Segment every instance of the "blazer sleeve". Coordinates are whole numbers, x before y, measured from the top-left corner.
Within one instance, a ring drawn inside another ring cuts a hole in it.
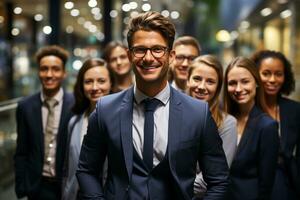
[[[83,141],[79,158],[78,168],[76,173],[80,188],[80,194],[83,199],[100,199],[98,200],[105,199],[103,188],[100,177],[102,177],[103,167],[107,152],[107,144],[105,136],[105,131],[102,125],[101,120],[100,110],[98,107],[91,115],[89,119],[88,129]],[[99,100],[97,107],[99,106],[100,102]]]
[[[204,180],[207,184],[207,191],[204,197],[204,200],[215,200],[224,199],[225,194],[227,190],[228,184],[228,177],[229,173],[225,155],[222,146],[222,141],[220,137],[218,132],[217,127],[212,117],[207,106],[206,116],[202,133],[200,140],[200,149],[199,166],[202,171],[203,176]]]
[[[259,185],[258,190],[259,190],[258,194],[259,198],[257,199],[270,199],[271,194],[275,176],[277,163],[277,159],[279,148],[279,144],[278,129],[277,122],[273,121],[272,122],[265,126],[262,131],[260,136],[259,149],[258,167],[259,179]]]
[[[24,117],[24,106],[23,106],[19,104],[16,111],[17,129],[17,139],[16,152],[14,157],[15,177],[15,188],[16,194],[18,198],[21,198],[27,195],[28,191],[27,182],[28,182],[27,177],[27,172],[26,168],[27,164],[28,148],[28,127],[26,123],[26,119]]]

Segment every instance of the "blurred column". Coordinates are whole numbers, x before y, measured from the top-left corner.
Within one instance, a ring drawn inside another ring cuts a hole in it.
[[[290,53],[291,51],[291,56],[290,60],[293,61],[293,70],[295,74],[296,84],[296,89],[293,95],[295,99],[300,100],[300,12],[298,12],[298,11],[300,7],[300,1],[292,1],[290,5],[290,8],[292,12],[291,19],[291,45]]]
[[[110,11],[112,10],[112,6],[113,2],[112,0],[105,0],[104,2],[103,0],[104,14],[104,19],[103,17],[104,25],[104,35],[105,37],[103,43],[104,46],[111,41],[112,35],[112,21],[110,15]]]
[[[49,10],[49,22],[52,29],[52,31],[50,35],[49,34],[48,43],[51,44],[59,44],[60,31],[61,25],[60,21],[63,19],[61,19],[60,4],[60,0],[48,0]]]
[[[11,98],[13,95],[13,88],[14,84],[13,77],[14,72],[13,67],[13,55],[12,51],[13,41],[13,37],[11,33],[11,31],[13,27],[13,3],[9,2],[5,3],[6,11],[7,27],[6,38],[8,42],[8,47],[7,51],[8,55],[7,62],[8,67],[7,74],[7,89],[6,93],[8,96],[8,98]]]

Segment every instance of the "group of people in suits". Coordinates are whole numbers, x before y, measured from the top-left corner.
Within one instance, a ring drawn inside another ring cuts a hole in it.
[[[188,36],[179,37],[175,41],[175,27],[169,19],[156,12],[149,11],[131,19],[127,34],[128,48],[118,42],[109,42],[104,51],[104,60],[92,58],[85,61],[78,73],[74,89],[74,98],[62,89],[62,82],[66,75],[65,66],[68,56],[65,50],[57,46],[44,47],[36,55],[39,68],[39,75],[42,87],[40,92],[24,99],[19,104],[17,110],[17,130],[18,134],[15,158],[16,192],[18,197],[27,196],[29,200],[42,199],[133,199],[155,199],[159,200],[176,199],[227,199],[246,200],[265,199],[299,199],[300,183],[300,128],[296,121],[300,113],[300,104],[282,96],[290,94],[296,88],[290,62],[279,52],[269,51],[260,51],[250,59],[243,57],[234,58],[229,64],[223,77],[223,67],[214,55],[201,55],[201,47],[195,38]],[[50,110],[47,104],[48,99],[55,99],[54,114],[56,120],[50,132],[56,137],[48,142]],[[220,107],[220,95],[223,86],[223,101]]]

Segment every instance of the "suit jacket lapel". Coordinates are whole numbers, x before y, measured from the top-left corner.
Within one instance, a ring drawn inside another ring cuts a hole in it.
[[[286,131],[287,129],[288,131],[287,123],[283,123],[286,122],[288,122],[287,116],[291,116],[290,115],[288,112],[291,110],[286,108],[287,105],[283,98],[280,97],[278,100],[280,116],[280,123],[279,121],[280,129],[280,138],[281,136],[280,142],[282,146],[282,148],[286,148],[284,146],[286,143],[287,138]]]
[[[75,150],[74,148],[75,155],[79,157],[80,152],[81,148],[81,138],[82,140],[81,132],[83,127],[84,115],[86,114],[83,114],[79,116],[78,115],[79,119],[74,122],[76,123],[74,128],[76,128],[78,129],[74,131],[74,129],[72,130],[73,134],[76,134],[74,136],[72,135],[71,139],[74,139],[74,144],[75,144],[74,146]],[[72,143],[72,140],[71,141]]]
[[[67,107],[69,107],[70,106],[68,100],[67,95],[64,91],[63,98],[62,107],[60,120],[59,125],[58,133],[58,137],[61,137],[59,136],[61,132],[64,132],[63,127],[62,125],[67,122],[64,121],[66,121],[69,114],[69,112],[67,112]]]
[[[172,159],[171,155],[172,155],[173,148],[177,146],[178,139],[181,132],[182,118],[182,114],[181,101],[179,97],[178,96],[177,91],[171,87],[170,99],[169,106],[169,116],[168,135],[168,156],[169,162],[173,161],[172,162],[170,165],[171,168],[175,166],[176,159]]]
[[[33,120],[34,124],[36,124],[36,126],[33,126],[37,129],[35,131],[37,139],[40,141],[39,144],[39,146],[41,154],[41,158],[43,159],[44,151],[44,137],[43,130],[42,113],[42,102],[40,96],[42,94],[38,93],[36,95],[36,100],[32,101],[32,110],[33,116],[35,116]]]
[[[252,132],[255,131],[256,123],[256,119],[258,116],[260,112],[258,108],[254,105],[254,106],[251,111],[249,115],[248,120],[246,123],[246,124],[243,135],[242,136],[239,144],[237,149],[237,153],[239,153],[247,143],[249,139],[249,137],[251,137]]]
[[[130,181],[131,174],[132,170],[133,156],[133,152],[132,133],[132,129],[133,109],[133,100],[134,102],[133,93],[133,87],[127,91],[123,100],[121,104],[120,113],[120,130],[122,146],[125,162],[128,175],[128,180]]]

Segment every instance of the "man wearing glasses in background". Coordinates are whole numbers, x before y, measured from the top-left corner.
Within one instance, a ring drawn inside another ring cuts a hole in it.
[[[173,45],[173,49],[176,53],[176,55],[175,59],[171,65],[170,78],[171,85],[176,89],[185,93],[186,91],[188,76],[188,72],[189,66],[193,60],[195,58],[201,54],[201,48],[198,42],[194,37],[188,36],[183,36],[179,37],[175,40]]]
[[[136,81],[134,86],[122,92],[104,97],[98,101],[96,110],[91,114],[87,133],[84,139],[81,150],[77,173],[77,177],[80,185],[82,199],[151,200],[189,200],[193,198],[193,188],[195,176],[196,163],[199,162],[208,190],[204,200],[216,200],[223,199],[228,185],[228,169],[217,128],[210,114],[207,104],[193,99],[170,87],[167,78],[169,65],[175,57],[175,53],[172,49],[175,32],[175,27],[169,20],[156,12],[147,12],[139,15],[130,22],[127,38],[129,46],[128,54],[133,65]],[[101,179],[103,166],[106,156],[108,160],[108,172],[106,184],[102,186]]]

